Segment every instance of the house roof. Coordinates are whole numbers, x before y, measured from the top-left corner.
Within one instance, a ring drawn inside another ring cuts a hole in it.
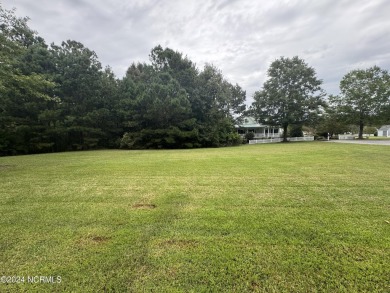
[[[390,129],[390,125],[385,125],[380,128],[378,129],[381,130],[389,130]]]
[[[267,126],[259,123],[258,123],[254,117],[245,117],[242,123],[238,125],[236,125],[236,127],[251,128],[255,128],[263,127]]]

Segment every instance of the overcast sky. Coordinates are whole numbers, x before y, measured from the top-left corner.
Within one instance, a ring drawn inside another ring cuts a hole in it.
[[[319,78],[323,80],[323,87],[328,93],[337,94],[340,79],[350,70],[377,65],[384,69],[390,70],[390,1],[386,0],[220,0],[213,1],[199,0],[50,0],[0,0],[4,8],[9,9],[15,6],[17,15],[30,17],[29,26],[38,32],[49,44],[53,42],[57,44],[69,39],[79,41],[96,53],[104,66],[110,65],[118,77],[122,77],[132,62],[148,62],[151,49],[158,44],[181,52],[194,62],[200,70],[206,63],[211,63],[219,68],[230,82],[237,83],[246,90],[249,102],[255,90],[260,90],[267,77],[267,70],[272,61],[282,56],[288,57],[299,56],[315,69]]]

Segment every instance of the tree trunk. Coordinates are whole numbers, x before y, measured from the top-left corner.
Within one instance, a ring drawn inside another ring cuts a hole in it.
[[[287,137],[288,132],[287,134],[288,123],[284,123],[286,124],[283,124],[283,142],[287,142],[287,140],[288,142]]]
[[[362,110],[360,110],[359,119],[360,117],[359,122],[359,132],[358,139],[363,139],[364,123],[364,114]]]
[[[361,139],[363,139],[363,135],[364,123],[362,119],[359,121],[359,134],[358,138]]]

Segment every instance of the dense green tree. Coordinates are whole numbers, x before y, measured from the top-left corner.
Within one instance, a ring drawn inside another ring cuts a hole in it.
[[[199,124],[200,137],[202,145],[207,146],[214,146],[229,145],[237,143],[237,136],[235,135],[234,124],[235,119],[245,111],[245,92],[238,85],[232,86],[223,76],[220,70],[211,65],[206,65],[203,70],[199,75],[197,85],[198,100],[196,117]]]
[[[186,91],[191,105],[192,113],[196,120],[200,115],[202,102],[199,100],[197,79],[198,79],[199,72],[194,63],[181,53],[168,48],[163,49],[160,45],[155,47],[151,50],[150,59],[153,67],[155,71],[161,72],[165,72],[171,75],[180,85]]]
[[[258,91],[254,94],[254,102],[252,106],[252,112],[261,122],[276,126],[282,126],[284,133],[284,141],[287,141],[287,129],[290,124],[301,125],[308,122],[313,116],[317,116],[320,110],[325,104],[323,98],[324,94],[321,88],[322,81],[317,78],[314,68],[310,67],[301,59],[297,57],[289,58],[282,57],[273,62],[268,70],[268,75],[269,79],[264,83],[262,90]]]
[[[338,109],[339,115],[343,115],[349,121],[359,126],[359,138],[362,139],[364,127],[367,123],[378,121],[381,115],[390,104],[390,77],[387,71],[383,70],[376,66],[375,66],[365,70],[360,69],[351,71],[344,76],[340,83],[340,88],[341,94],[338,96],[332,96],[330,100],[333,105]]]
[[[225,79],[221,71],[214,66],[207,64],[201,73],[196,67],[194,63],[182,54],[169,48],[164,49],[160,46],[156,46],[151,52],[150,57],[153,67],[158,71],[168,72],[187,92],[191,104],[192,112],[196,119],[201,121],[205,118],[205,114],[213,103],[217,111],[224,112],[224,116],[242,115],[245,108],[245,102],[246,94],[239,85],[233,85]],[[204,85],[208,88],[206,91]]]
[[[130,109],[132,114],[129,121],[130,131],[126,133],[122,140],[122,146],[132,148],[168,148],[193,147],[196,140],[197,133],[194,127],[194,121],[191,117],[191,108],[186,91],[180,87],[180,84],[167,73],[161,72],[150,72],[149,82],[138,85],[130,83],[130,94],[134,89],[137,93],[129,103]]]
[[[56,89],[56,94],[62,102],[58,108],[61,112],[61,120],[57,127],[58,133],[63,135],[59,137],[61,144],[65,145],[67,149],[87,149],[99,147],[101,140],[104,140],[105,133],[102,129],[103,117],[108,115],[109,110],[105,108],[105,100],[107,99],[102,92],[102,83],[103,75],[101,64],[98,60],[96,53],[90,50],[80,43],[75,41],[68,40],[59,46],[52,44],[51,51],[55,65],[53,74],[55,82],[59,85]]]
[[[200,74],[192,62],[181,54],[170,49],[157,46],[152,51],[150,56],[152,65],[134,64],[130,66],[125,77],[120,83],[121,102],[124,121],[128,128],[127,133],[122,141],[122,146],[133,147],[184,147],[219,146],[237,143],[238,138],[235,132],[233,115],[239,115],[245,108],[245,92],[237,85],[233,86],[225,80],[221,72],[213,66],[207,65]],[[171,118],[163,120],[164,113],[171,117],[178,117],[180,121],[176,121]],[[174,112],[183,110],[184,116]]]
[[[45,75],[35,68],[36,63],[34,58],[30,60],[30,64],[25,63],[27,56],[31,55],[32,48],[46,49],[43,39],[39,38],[34,31],[29,28],[27,22],[29,18],[19,18],[15,16],[14,10],[4,10],[0,5],[0,130],[0,153],[5,154],[27,153],[40,151],[48,146],[47,143],[41,141],[42,126],[39,121],[39,116],[41,112],[45,110],[47,103],[56,101],[52,94],[54,83]]]
[[[303,137],[303,134],[302,125],[291,125],[289,132],[290,136],[293,137]]]
[[[323,136],[327,136],[328,132],[331,136],[338,134],[342,134],[346,132],[350,132],[351,130],[350,126],[344,117],[338,113],[337,113],[336,109],[332,108],[333,107],[328,107],[325,113],[323,113],[319,119],[317,119],[315,126],[316,131],[317,135]]]
[[[168,48],[163,49],[160,45],[151,50],[150,58],[153,67],[156,71],[169,73],[180,85],[180,86],[186,90],[189,95],[192,95],[196,87],[196,78],[198,74],[198,70],[193,62],[181,53]]]
[[[101,126],[104,136],[101,140],[101,147],[118,148],[120,145],[120,139],[123,134],[123,125],[120,114],[119,115],[120,110],[119,101],[120,103],[119,90],[119,82],[115,75],[110,67],[106,67],[101,77],[99,96],[102,102],[103,106],[103,110],[99,109],[105,114],[100,116]]]
[[[125,76],[119,81],[119,86],[118,90],[119,100],[118,114],[120,117],[121,124],[123,128],[124,132],[134,132],[136,127],[139,122],[134,120],[136,115],[139,115],[139,110],[137,107],[137,99],[145,92],[147,87],[152,83],[155,72],[152,66],[145,63],[139,63],[137,64],[133,63],[128,69]]]
[[[382,110],[378,118],[378,124],[386,124],[386,125],[390,124],[390,105],[385,105]]]

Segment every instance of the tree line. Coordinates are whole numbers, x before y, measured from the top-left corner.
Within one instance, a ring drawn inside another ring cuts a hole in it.
[[[268,71],[268,79],[261,90],[255,93],[253,105],[247,110],[245,105],[246,93],[239,85],[230,83],[216,66],[208,64],[201,70],[189,59],[181,53],[158,45],[150,51],[150,63],[134,63],[130,65],[124,77],[118,80],[110,67],[103,68],[95,52],[76,41],[66,40],[60,45],[53,44],[47,45],[44,39],[28,27],[28,17],[20,18],[15,15],[15,10],[5,10],[0,6],[0,155],[6,155],[104,148],[128,148],[133,149],[215,147],[239,144],[242,140],[233,127],[243,115],[253,115],[262,123],[283,127],[285,136],[290,131],[308,126],[327,131],[336,125],[357,124],[361,131],[365,125],[389,120],[389,77],[387,71],[374,67],[367,70],[356,70],[346,75],[340,83],[341,95],[325,98],[325,93],[321,88],[322,81],[317,78],[315,70],[298,57],[277,59],[273,62]],[[331,131],[340,131],[340,127]]]
[[[121,79],[116,78],[110,67],[103,69],[96,54],[79,42],[67,40],[60,45],[47,45],[39,35],[28,27],[28,18],[18,18],[13,10],[5,10],[1,8],[0,60],[0,154],[5,155],[102,148],[176,148],[215,147],[237,144],[240,140],[234,129],[234,118],[244,113],[246,93],[239,85],[231,83],[225,79],[221,71],[213,65],[206,65],[201,71],[183,54],[168,48],[157,46],[150,51],[150,63],[134,63],[129,66],[125,76]]]

